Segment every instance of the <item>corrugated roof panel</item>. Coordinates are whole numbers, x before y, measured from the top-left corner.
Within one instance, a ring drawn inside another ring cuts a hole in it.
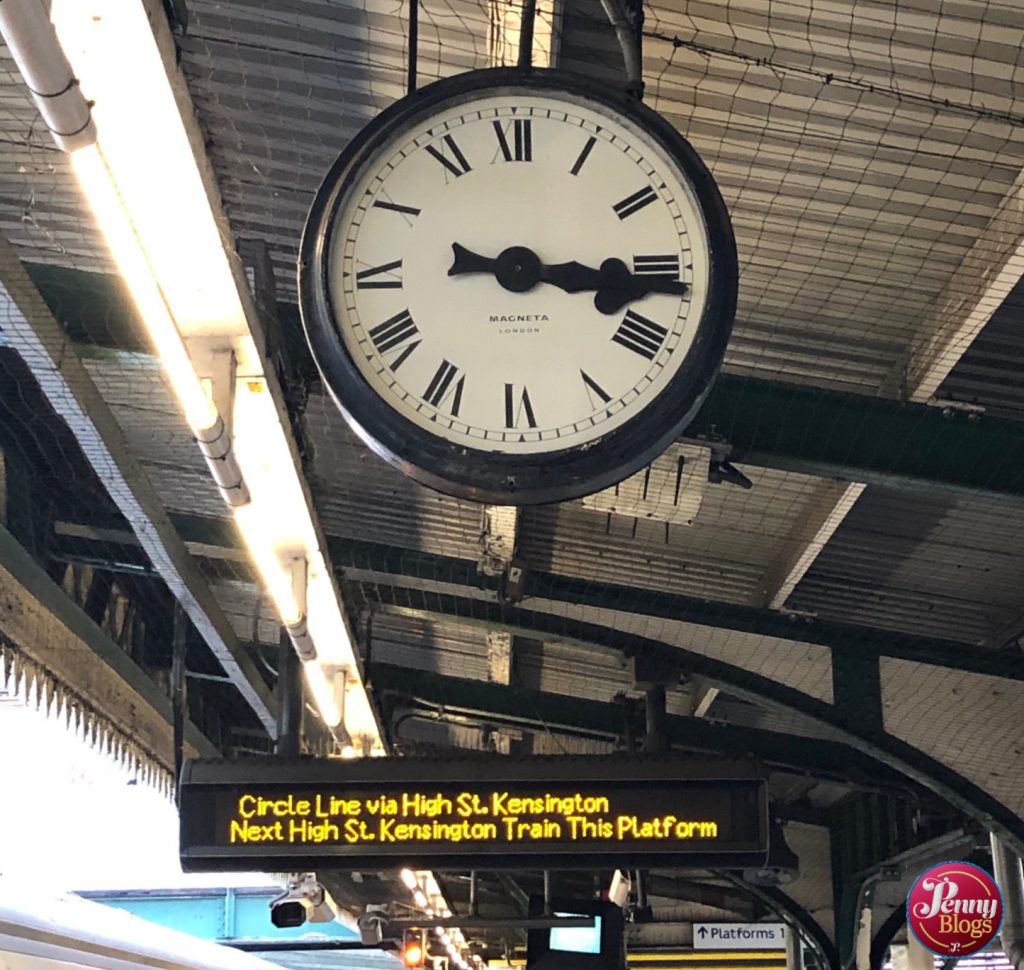
[[[609,652],[556,642],[517,641],[513,657],[513,662],[518,682],[527,687],[546,692],[609,702],[619,693],[635,691],[629,666],[624,659]]]
[[[310,395],[305,414],[305,426],[314,453],[307,470],[320,522],[328,535],[354,538],[474,560],[479,556],[482,531],[481,509],[478,505],[448,497],[418,484],[374,454],[350,431],[332,401],[321,395]]]
[[[375,661],[464,679],[488,681],[487,641],[484,631],[454,623],[441,623],[409,617],[380,616],[374,616],[372,632],[372,656]]]
[[[821,481],[808,476],[752,467],[743,469],[755,485],[749,492],[728,484],[707,484],[699,513],[691,526],[633,519],[583,508],[578,502],[524,510],[521,518],[519,554],[532,568],[610,583],[634,585],[695,596],[756,605],[763,602],[770,570],[783,554],[797,549],[803,517],[820,498]]]
[[[221,578],[210,582],[210,587],[223,611],[230,621],[239,642],[244,644],[257,642],[276,646],[280,641],[281,629],[273,602],[254,583],[229,580]]]
[[[740,0],[724,8],[715,3],[645,4],[645,70],[649,102],[672,119],[710,166],[731,210],[740,253],[741,285],[737,327],[727,355],[729,369],[873,391],[885,381],[887,364],[906,346],[933,307],[938,294],[1020,171],[1024,149],[1019,121],[1024,73],[1013,50],[1021,31],[1006,8],[971,2],[929,13],[887,4],[837,5]],[[582,51],[574,66],[587,70],[584,20],[566,32]],[[587,34],[599,43],[596,26]]]
[[[935,397],[982,405],[987,412],[1018,419],[1024,418],[1024,280],[1021,280],[998,309],[953,369]]]
[[[647,5],[645,59],[649,101],[677,123],[709,163],[731,208],[743,267],[738,322],[726,363],[733,370],[869,391],[876,391],[931,310],[943,284],[985,225],[1024,163],[1024,129],[1019,123],[1024,70],[1015,55],[1020,30],[1004,5],[970,1],[931,12],[870,2],[847,7],[791,1],[736,0],[724,8],[717,3]],[[308,204],[328,165],[365,121],[404,92],[406,41],[403,10],[377,0],[354,2],[243,0],[229,5],[195,0],[181,58],[235,232],[268,240],[283,297],[294,294],[295,251]],[[0,221],[24,253],[32,258],[99,266],[106,260],[62,157],[51,148],[9,64],[0,91],[0,110],[27,139],[26,159],[4,153]],[[486,64],[489,8],[477,0],[428,0],[421,8],[420,69],[423,81]],[[564,67],[615,77],[620,55],[600,13],[573,1],[564,17]]]
[[[190,27],[182,42],[182,64],[203,126],[210,135],[209,150],[236,234],[268,241],[277,272],[279,292],[286,298],[294,298],[295,260],[299,237],[313,194],[331,164],[353,135],[383,108],[406,93],[406,13],[403,7],[379,0],[334,3],[323,0],[292,0],[286,6],[269,0],[242,0],[228,4],[199,0],[189,3]],[[468,0],[421,1],[418,70],[421,85],[443,76],[486,65],[489,15],[486,5]]]
[[[705,717],[710,722],[721,722],[749,728],[803,737],[837,741],[844,740],[838,732],[812,718],[778,708],[764,708],[722,692],[717,696]],[[690,715],[691,691],[669,694],[667,707],[670,714]]]
[[[980,642],[1019,611],[1024,572],[1020,551],[1024,538],[1024,511],[999,503],[965,502],[917,492],[912,499],[904,492],[872,487],[859,500],[789,599],[790,608],[884,629],[897,629],[965,642]]]

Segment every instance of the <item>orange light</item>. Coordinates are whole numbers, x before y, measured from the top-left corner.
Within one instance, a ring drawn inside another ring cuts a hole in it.
[[[414,968],[423,966],[424,954],[422,945],[418,943],[411,943],[406,946],[403,953],[403,961],[406,967]]]

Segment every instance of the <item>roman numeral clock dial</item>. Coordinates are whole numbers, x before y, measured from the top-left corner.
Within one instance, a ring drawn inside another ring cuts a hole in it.
[[[606,487],[645,465],[682,431],[701,402],[721,361],[735,311],[737,268],[729,217],[709,173],[682,137],[650,109],[549,72],[520,73],[498,69],[444,80],[418,93],[415,105],[397,104],[364,130],[336,163],[316,198],[304,233],[300,259],[300,301],[309,343],[327,386],[353,427],[378,453],[425,484],[471,499],[505,504],[562,500]]]

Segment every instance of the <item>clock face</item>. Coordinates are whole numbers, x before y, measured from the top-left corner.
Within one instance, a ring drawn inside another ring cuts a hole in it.
[[[438,83],[391,111],[341,159],[321,190],[304,237],[300,274],[303,314],[314,355],[346,416],[375,449],[427,483],[486,501],[550,500],[591,490],[627,474],[662,449],[697,402],[721,356],[735,304],[735,256],[724,208],[709,177],[689,148],[656,115],[542,73],[529,83],[502,70]]]

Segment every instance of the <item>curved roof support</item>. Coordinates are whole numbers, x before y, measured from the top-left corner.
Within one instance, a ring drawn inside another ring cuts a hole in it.
[[[817,920],[805,909],[778,887],[766,886],[756,886],[728,873],[722,873],[725,878],[757,899],[774,912],[790,927],[799,931],[805,942],[817,952],[823,968],[830,970],[839,970],[839,955],[837,949]]]
[[[666,642],[571,617],[571,604],[551,604],[560,609],[560,614],[520,608],[435,590],[403,589],[373,583],[362,588],[368,600],[380,610],[430,619],[441,617],[456,618],[462,624],[502,630],[529,637],[547,636],[568,642],[614,650],[630,656],[664,657],[682,666],[689,676],[697,675],[726,686],[730,692],[767,706],[795,711],[835,730],[838,738],[931,789],[1011,843],[1018,852],[1024,854],[1024,820],[983,788],[914,746],[886,732],[880,722],[858,716],[856,710],[845,704],[832,704],[750,670]]]

